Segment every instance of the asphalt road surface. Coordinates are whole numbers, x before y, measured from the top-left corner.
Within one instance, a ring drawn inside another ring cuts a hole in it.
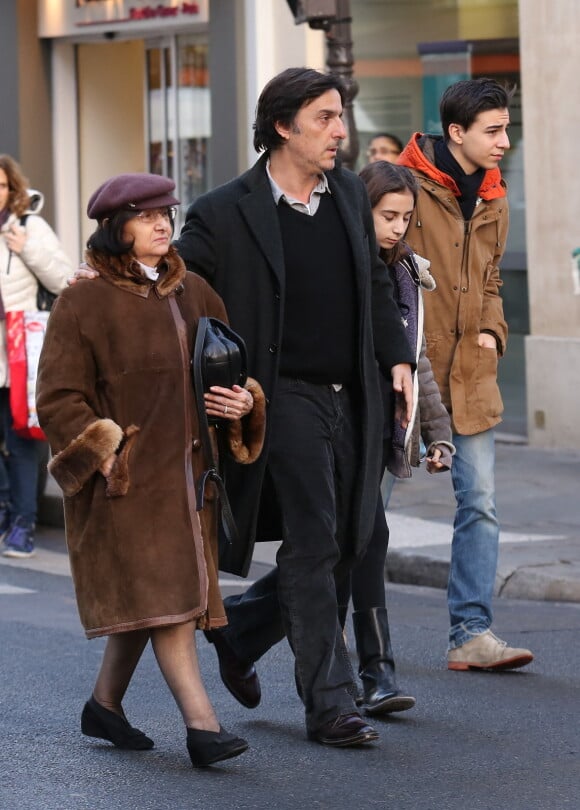
[[[148,649],[124,703],[129,718],[155,740],[155,749],[148,752],[123,752],[80,735],[80,711],[91,689],[104,641],[86,641],[78,621],[70,578],[0,565],[0,810],[243,810],[254,808],[434,810],[578,810],[580,804],[580,605],[498,600],[495,631],[516,646],[530,647],[537,657],[531,666],[519,672],[498,674],[448,672],[444,664],[447,620],[444,591],[412,586],[389,586],[389,607],[400,682],[418,700],[415,710],[376,723],[381,733],[380,743],[369,748],[334,750],[306,741],[301,703],[295,694],[292,659],[286,642],[271,650],[258,665],[264,693],[261,705],[252,712],[235,703],[218,678],[214,649],[199,635],[200,658],[205,680],[223,726],[248,738],[251,748],[245,755],[210,769],[194,770],[189,763],[181,719]]]

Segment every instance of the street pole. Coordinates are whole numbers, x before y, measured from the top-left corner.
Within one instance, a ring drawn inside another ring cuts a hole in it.
[[[354,117],[353,102],[359,90],[358,84],[353,77],[353,67],[354,63],[351,27],[350,0],[336,0],[336,18],[332,19],[329,27],[326,31],[327,57],[326,62],[328,71],[341,77],[346,89],[346,98],[344,106],[343,119],[347,133],[346,137],[341,145],[339,156],[346,167],[354,170],[359,152],[359,139]]]
[[[346,97],[344,105],[343,119],[347,133],[339,152],[339,156],[347,168],[354,169],[359,152],[359,141],[353,113],[353,102],[359,88],[353,77],[353,68],[354,62],[352,46],[350,0],[286,0],[298,25],[306,21],[311,28],[325,31],[327,51],[326,65],[329,73],[337,75],[341,78],[346,90]]]

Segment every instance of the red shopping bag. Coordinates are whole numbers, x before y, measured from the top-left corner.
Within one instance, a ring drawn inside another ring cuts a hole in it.
[[[6,312],[7,351],[10,379],[10,404],[13,421],[13,428],[18,435],[24,438],[46,440],[46,436],[39,425],[35,402],[37,368],[49,312],[18,312]]]

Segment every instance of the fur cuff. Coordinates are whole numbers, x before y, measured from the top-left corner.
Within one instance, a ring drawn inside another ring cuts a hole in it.
[[[238,463],[245,464],[253,463],[260,455],[264,443],[266,419],[266,404],[264,392],[258,382],[252,378],[248,378],[245,387],[252,395],[254,402],[253,410],[243,419],[228,423],[227,434],[227,444],[231,454]]]
[[[109,419],[99,419],[91,424],[63,450],[54,456],[47,467],[66,497],[71,497],[78,493],[91,476],[98,470],[103,461],[116,451],[123,437],[123,431],[115,422]]]

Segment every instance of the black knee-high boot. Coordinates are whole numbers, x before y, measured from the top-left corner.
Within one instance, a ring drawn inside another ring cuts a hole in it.
[[[359,663],[359,675],[362,681],[365,701],[364,705],[366,714],[375,715],[408,710],[415,705],[415,698],[404,694],[397,686],[395,675],[395,668],[389,629],[387,608],[372,608],[364,611],[354,611],[353,616],[353,624]]]

